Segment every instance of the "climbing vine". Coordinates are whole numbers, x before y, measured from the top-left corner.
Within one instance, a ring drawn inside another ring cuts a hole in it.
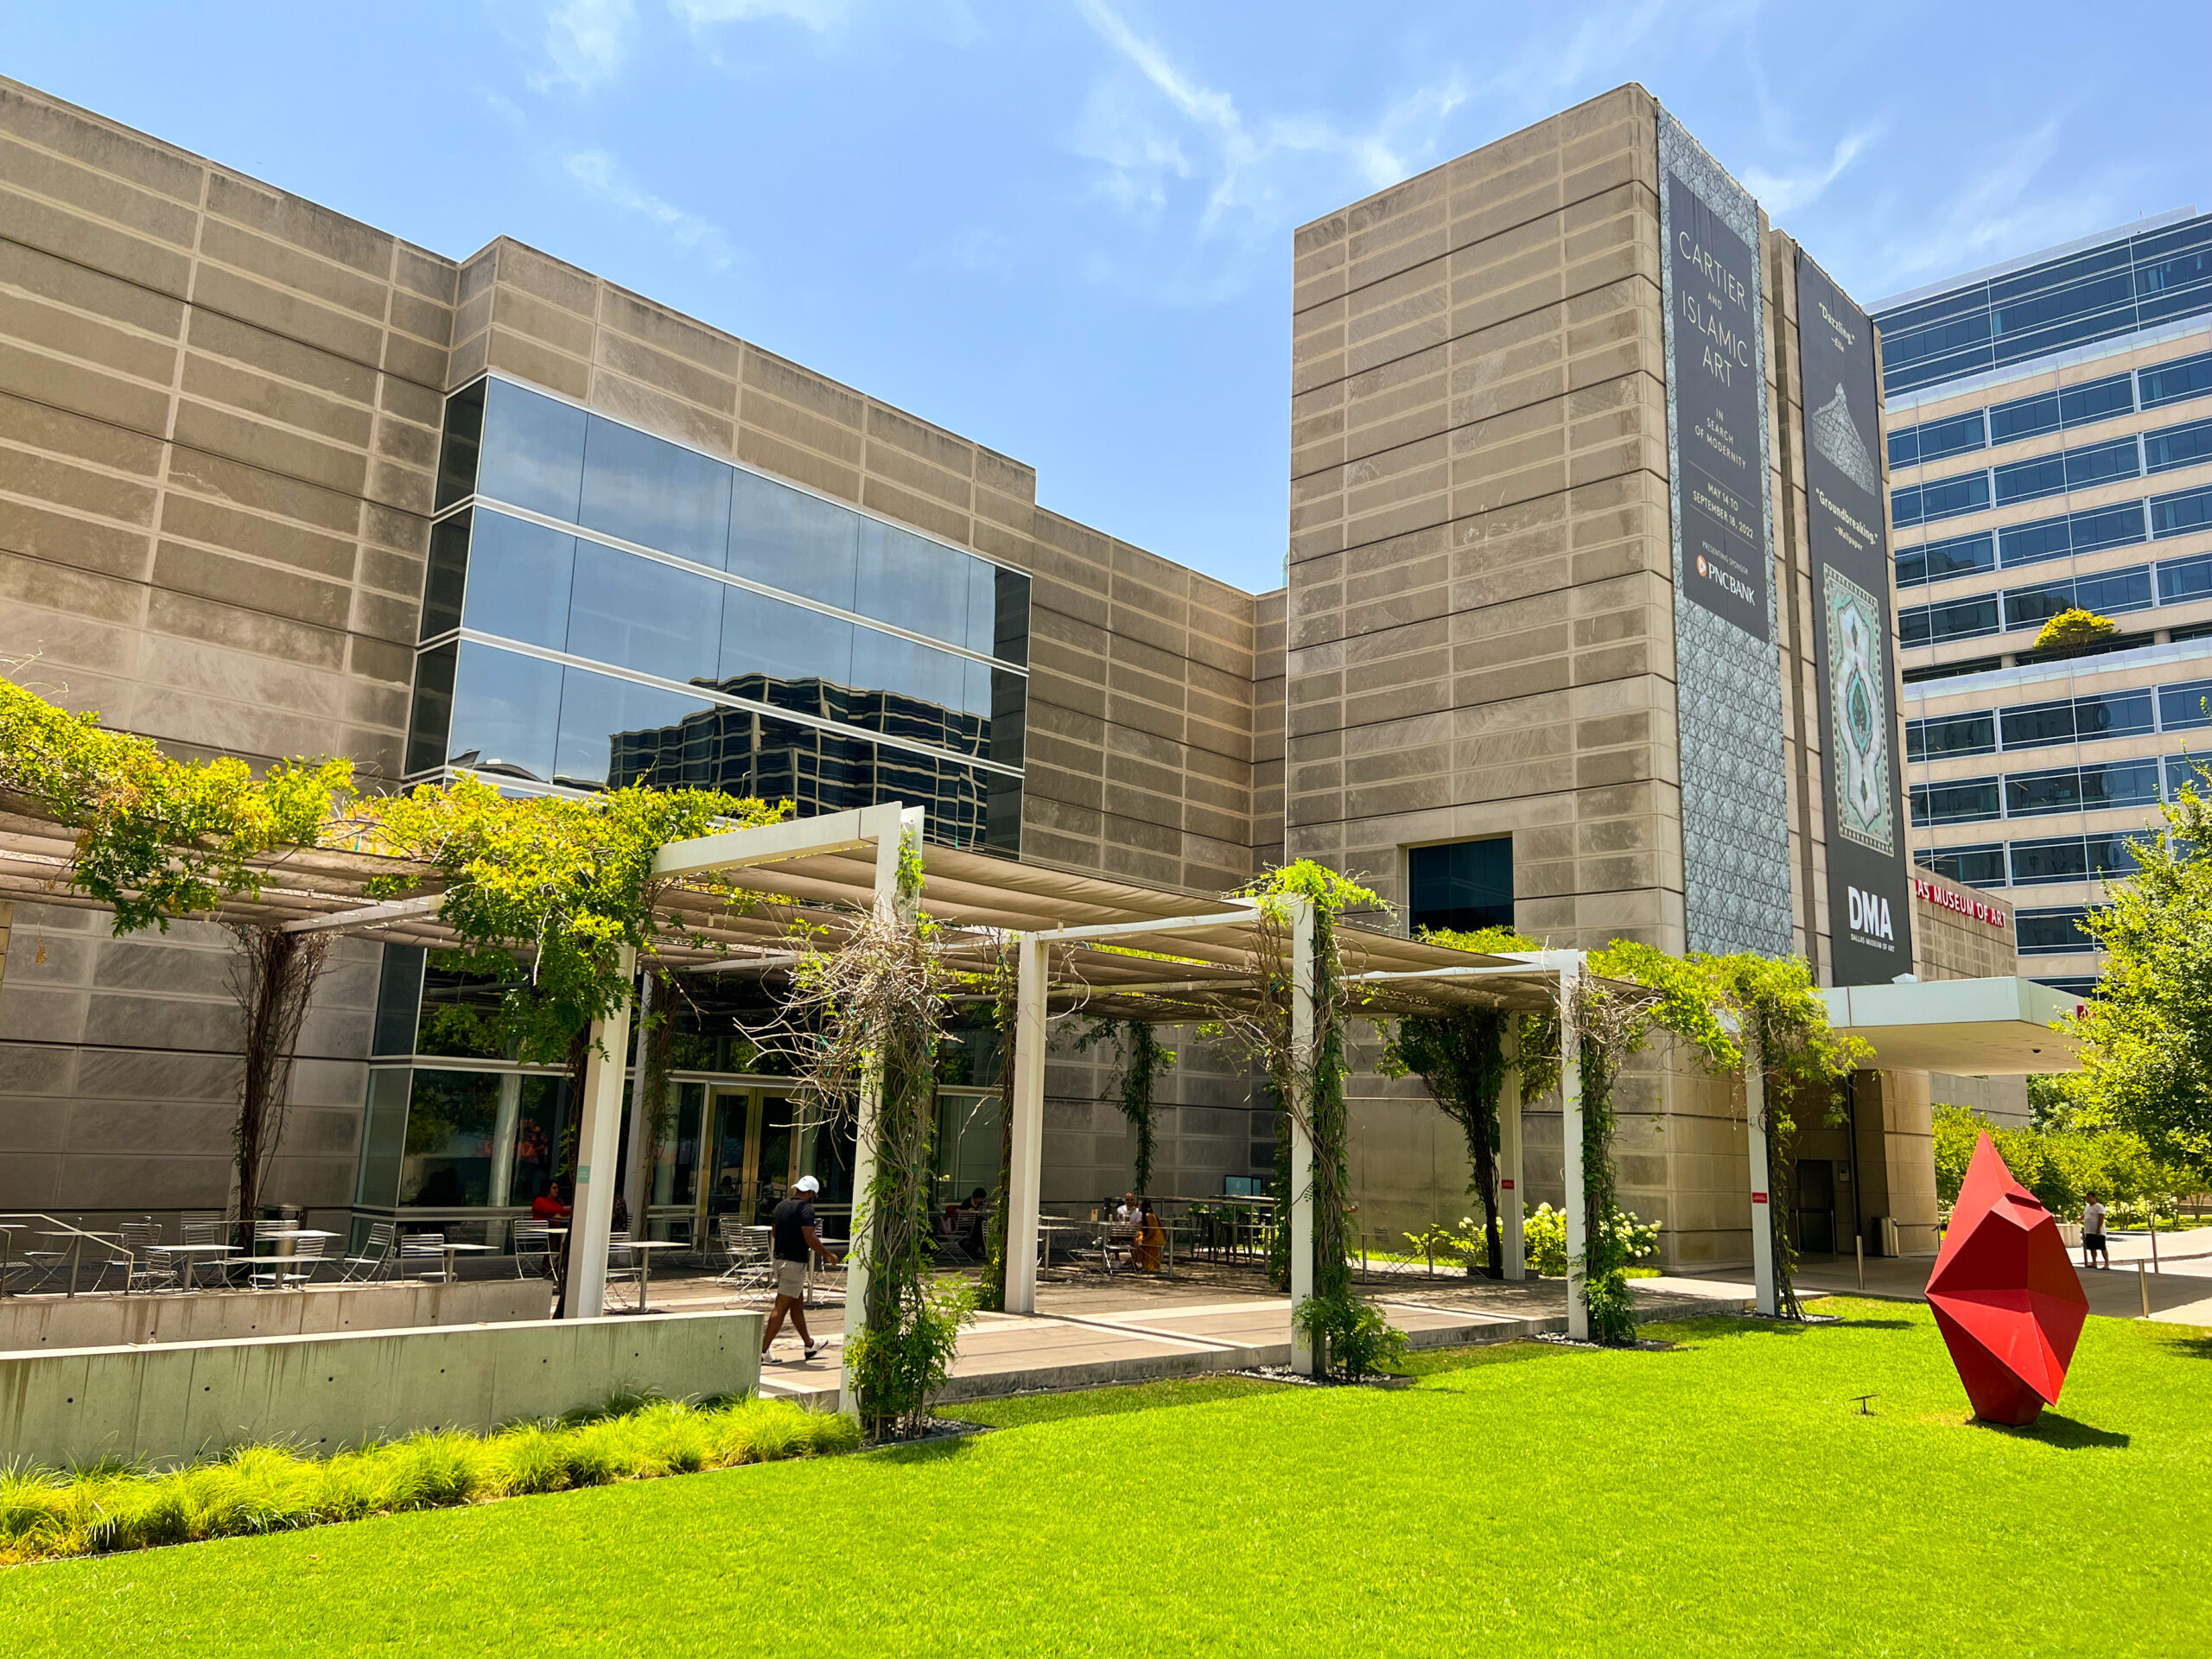
[[[1479,1198],[1484,1214],[1484,1262],[1489,1277],[1502,1277],[1504,1255],[1500,1226],[1497,1159],[1502,1145],[1499,1109],[1507,1071],[1504,1039],[1510,1021],[1526,1023],[1532,1018],[1495,1008],[1454,1005],[1427,1014],[1405,1015],[1389,1031],[1379,1069],[1385,1077],[1419,1076],[1439,1108],[1459,1126],[1465,1138],[1471,1172],[1467,1192]],[[1507,928],[1492,927],[1470,932],[1429,929],[1423,936],[1431,942],[1484,954],[1534,950],[1540,945]],[[1471,1258],[1467,1271],[1478,1271]]]
[[[996,1182],[986,1238],[986,1261],[977,1289],[977,1306],[986,1311],[1004,1311],[1007,1296],[1008,1236],[1013,1177],[1014,1099],[1019,997],[1018,968],[1013,936],[1001,936],[987,972],[976,977],[989,997],[990,1020],[999,1042],[1000,1131]]]
[[[1134,1187],[1141,1196],[1149,1195],[1156,1148],[1155,1090],[1159,1077],[1176,1065],[1176,1052],[1160,1044],[1153,1023],[1140,1019],[1094,1020],[1075,1043],[1078,1053],[1109,1040],[1117,1043],[1122,1064],[1111,1096],[1135,1135]]]
[[[1279,1284],[1289,1281],[1288,1218],[1294,1205],[1287,1149],[1294,1122],[1312,1146],[1313,1297],[1293,1310],[1294,1321],[1327,1364],[1348,1375],[1361,1375],[1399,1351],[1402,1340],[1374,1307],[1353,1296],[1349,1190],[1346,1025],[1364,1001],[1346,976],[1338,943],[1338,918],[1347,909],[1387,909],[1379,895],[1344,874],[1309,860],[1276,868],[1238,893],[1259,901],[1258,957],[1262,993],[1252,1012],[1227,1016],[1210,1029],[1226,1034],[1264,1068],[1278,1102],[1277,1190]],[[1291,912],[1287,900],[1303,899],[1313,906],[1313,1028],[1311,1046],[1302,1054],[1294,1039]]]

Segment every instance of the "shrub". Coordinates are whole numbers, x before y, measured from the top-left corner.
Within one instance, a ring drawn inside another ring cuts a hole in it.
[[[442,1431],[351,1449],[319,1461],[279,1447],[241,1447],[214,1461],[161,1474],[111,1464],[64,1473],[21,1465],[0,1471],[0,1563],[162,1545],[314,1525],[388,1513],[779,1459],[851,1452],[860,1446],[859,1428],[849,1418],[810,1414],[791,1402],[740,1399],[699,1406],[632,1397],[566,1421],[523,1421],[485,1436]]]
[[[1542,1276],[1565,1277],[1568,1271],[1566,1213],[1544,1203],[1523,1218],[1524,1247],[1528,1265]],[[1615,1207],[1605,1223],[1625,1262],[1637,1262],[1656,1254],[1662,1224],[1641,1222],[1634,1214]]]
[[[1294,1325],[1307,1343],[1323,1353],[1329,1371],[1356,1380],[1403,1362],[1408,1349],[1405,1333],[1390,1325],[1375,1305],[1346,1294],[1332,1297],[1312,1297],[1299,1304],[1293,1314]]]

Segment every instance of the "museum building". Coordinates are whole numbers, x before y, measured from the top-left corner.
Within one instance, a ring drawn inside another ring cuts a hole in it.
[[[1910,861],[1887,512],[1891,494],[1874,326],[1646,92],[1627,86],[1313,223],[1297,232],[1287,588],[1249,594],[1039,506],[1033,468],[509,238],[454,260],[13,83],[0,81],[0,646],[46,694],[188,754],[346,754],[380,788],[472,772],[519,791],[695,785],[791,800],[805,815],[893,799],[925,804],[938,843],[1211,895],[1297,856],[1359,871],[1393,903],[1383,928],[1510,924],[1549,944],[1797,952],[1835,986],[2011,974],[2012,909]],[[210,924],[112,938],[100,914],[23,898],[14,905],[0,1003],[0,1206],[95,1215],[219,1207],[227,1190],[236,1069],[226,937]],[[490,993],[409,948],[355,936],[340,944],[304,1036],[275,1195],[327,1217],[499,1227],[556,1173],[571,1113],[566,1075],[475,1051],[461,1009]],[[711,1219],[812,1168],[836,1185],[844,1148],[802,1118],[744,1033],[767,996],[757,975],[690,974],[679,1020],[678,1109],[656,1166],[655,1214]],[[2019,1084],[1931,1073],[1927,1058],[1856,1077],[1844,1120],[1808,1135],[1793,1180],[1806,1249],[1933,1248],[1930,1100],[2005,1104]],[[1669,1261],[1719,1265],[1749,1256],[1741,1092],[1660,1046],[1623,1089],[1622,1202],[1665,1222]],[[1163,1090],[1156,1192],[1204,1198],[1273,1170],[1274,1116],[1244,1067],[1185,1032]],[[1407,1084],[1376,1077],[1367,1051],[1353,1085],[1361,1224],[1376,1240],[1471,1208],[1457,1130]],[[1128,1182],[1111,1048],[1077,1052],[1067,1032],[1048,1076],[1045,1198],[1080,1204]],[[996,1156],[996,1044],[971,1031],[945,1067],[941,1161],[948,1191],[987,1183]],[[1530,1114],[1528,1198],[1560,1198],[1558,1116]]]

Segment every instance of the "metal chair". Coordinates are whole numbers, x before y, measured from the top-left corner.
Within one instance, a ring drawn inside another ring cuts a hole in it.
[[[126,1289],[149,1290],[176,1287],[175,1258],[161,1249],[160,1228],[149,1222],[124,1224],[119,1230],[122,1248],[128,1253]],[[157,1251],[162,1258],[158,1265],[154,1259]]]
[[[398,1274],[400,1278],[442,1282],[446,1280],[443,1234],[434,1233],[410,1235],[402,1237],[399,1244]]]
[[[721,1233],[722,1247],[728,1258],[728,1267],[718,1276],[718,1282],[741,1292],[765,1290],[772,1283],[773,1273],[772,1256],[772,1230],[766,1228],[750,1228],[726,1222]]]
[[[268,1270],[253,1274],[251,1281],[256,1287],[278,1289],[303,1286],[313,1280],[317,1268],[321,1264],[323,1240],[318,1237],[304,1237],[295,1240],[289,1261],[301,1264],[300,1271],[289,1266],[273,1263],[268,1265]]]
[[[644,1301],[644,1279],[640,1257],[629,1248],[630,1236],[627,1229],[610,1232],[607,1248],[606,1285],[610,1292],[617,1283],[626,1283],[633,1287],[635,1299],[629,1306],[642,1310]]]
[[[514,1261],[518,1279],[552,1278],[552,1249],[549,1224],[542,1222],[518,1221],[512,1228]]]
[[[396,1232],[395,1223],[372,1222],[360,1255],[345,1257],[341,1264],[341,1280],[346,1282],[366,1282],[387,1274],[391,1269]]]

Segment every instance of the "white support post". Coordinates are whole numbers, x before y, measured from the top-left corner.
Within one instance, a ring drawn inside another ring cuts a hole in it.
[[[865,1198],[875,1178],[875,1120],[880,1106],[880,1094],[872,1086],[863,1090],[858,1106],[844,1318],[844,1354],[849,1355],[855,1339],[866,1329],[868,1276],[866,1263],[869,1228]],[[926,827],[924,808],[903,808],[895,824],[882,817],[862,820],[876,829],[874,908],[879,916],[898,910],[911,915],[918,910],[918,900],[902,906],[896,888],[900,851],[910,832],[918,850]],[[841,1365],[840,1410],[849,1415],[857,1414],[857,1407],[849,1361]]]
[[[1293,1088],[1306,1092],[1306,1097],[1288,1104],[1292,1144],[1290,1178],[1292,1205],[1289,1241],[1290,1296],[1294,1311],[1314,1294],[1313,1170],[1315,1152],[1305,1122],[1313,1107],[1309,1089],[1315,1032],[1314,988],[1314,907],[1309,899],[1286,899],[1292,942],[1291,1033]],[[1308,1376],[1317,1374],[1326,1359],[1293,1327],[1291,1369]]]
[[[1010,1178],[1006,1222],[1006,1311],[1026,1314],[1035,1313],[1041,1181],[1042,1116],[1047,1036],[1047,988],[1048,944],[1034,934],[1023,934],[1016,939],[1018,993],[1014,1052],[1005,1061],[1014,1065]]]
[[[592,1023],[577,1145],[578,1163],[574,1196],[564,1313],[570,1319],[599,1318],[603,1313],[607,1248],[611,1229],[630,1015],[627,998],[613,1013]],[[625,946],[620,964],[626,981],[635,971],[635,952]]]
[[[490,1177],[488,1201],[493,1209],[507,1207],[511,1202],[513,1164],[519,1125],[521,1076],[509,1073],[499,1079],[499,1090],[493,1141],[493,1166]]]
[[[645,1096],[648,1029],[653,1008],[654,976],[650,968],[644,976],[639,996],[632,1072],[632,1079],[626,1163],[622,1185],[633,1238],[648,1237],[647,1218],[650,1190],[646,1173],[657,1149],[650,1138],[651,1104]]]
[[[1765,1092],[1762,1065],[1747,1054],[1744,1074],[1746,1091],[1751,1240],[1758,1312],[1772,1317],[1780,1312],[1774,1256],[1767,1134]]]
[[[1580,952],[1551,953],[1559,964],[1560,1028],[1560,1076],[1568,1267],[1567,1335],[1575,1341],[1589,1339],[1586,1268],[1588,1223],[1583,1149],[1584,1118],[1578,1034],[1571,1014],[1583,960]]]
[[[1522,1075],[1517,1015],[1507,1014],[1503,1038],[1504,1069],[1499,1099],[1498,1205],[1503,1278],[1510,1281],[1525,1280],[1524,1204],[1522,1192],[1524,1168],[1521,1094]]]

